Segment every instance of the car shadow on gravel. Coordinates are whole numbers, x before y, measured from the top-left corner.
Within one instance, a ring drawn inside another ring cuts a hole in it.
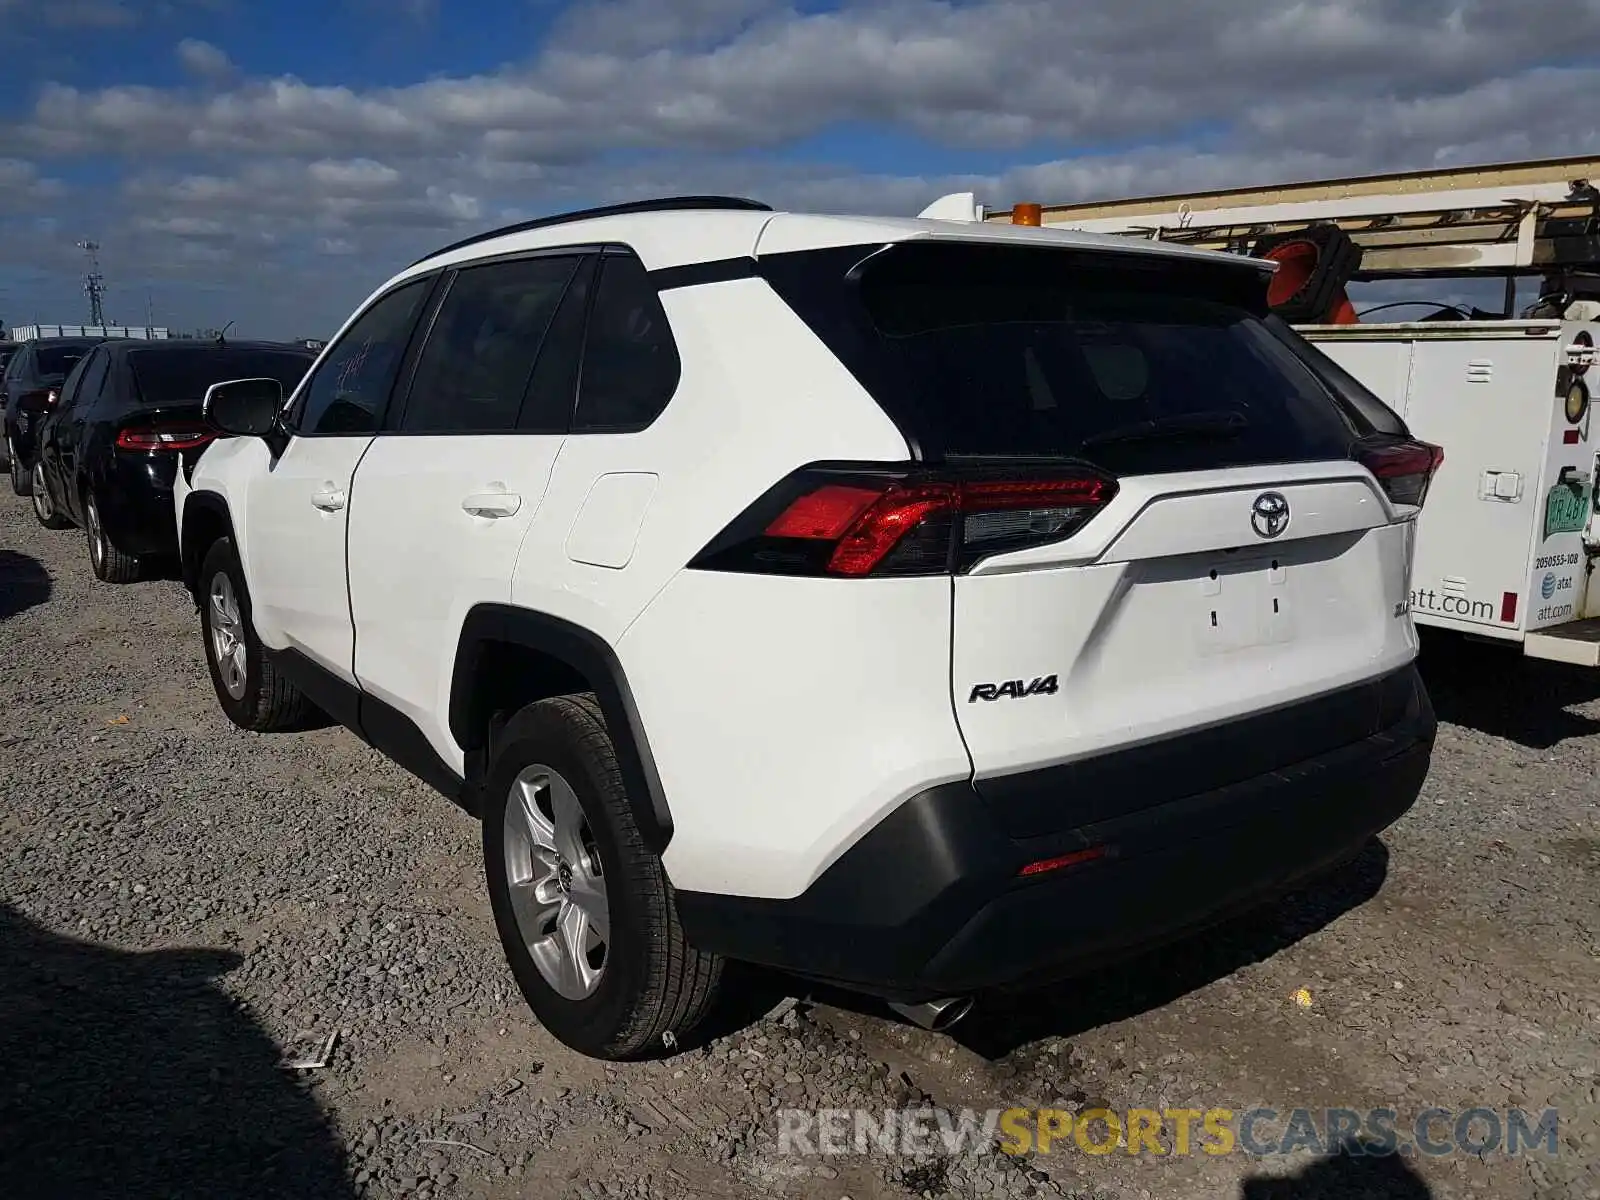
[[[1276,902],[1160,948],[1104,967],[1081,978],[1031,991],[985,998],[947,1035],[989,1061],[998,1061],[1035,1042],[1051,1037],[1070,1037],[1153,1010],[1275,954],[1318,931],[1377,895],[1387,875],[1389,854],[1383,843],[1374,837],[1352,860]]]
[[[1296,1174],[1282,1177],[1257,1177],[1244,1180],[1241,1185],[1240,1200],[1388,1200],[1429,1200],[1432,1194],[1427,1184],[1406,1160],[1393,1154],[1367,1155],[1358,1152],[1354,1154],[1338,1153],[1316,1161]]]
[[[0,621],[5,621],[31,608],[46,602],[51,594],[52,584],[50,575],[38,561],[27,555],[0,548]]]
[[[214,979],[240,962],[236,954],[203,948],[129,952],[64,938],[0,904],[0,1156],[0,1194],[35,1197],[228,1196],[232,1200],[315,1200],[352,1196],[340,1143],[314,1100],[285,1071],[275,1042],[216,986]]]
[[[1479,644],[1441,631],[1429,630],[1424,638],[1419,664],[1440,721],[1501,738],[1533,750],[1547,750],[1562,742],[1600,732],[1600,719],[1568,710],[1600,699],[1600,671],[1522,657],[1517,649]]]

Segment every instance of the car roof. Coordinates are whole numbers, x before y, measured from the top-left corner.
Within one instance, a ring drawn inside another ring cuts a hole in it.
[[[1118,235],[980,221],[817,214],[776,211],[752,201],[721,197],[689,198],[677,197],[555,216],[487,232],[432,252],[383,282],[347,317],[347,326],[378,297],[410,279],[454,266],[510,255],[565,248],[592,249],[625,243],[650,271],[751,258],[780,253],[863,244],[887,244],[923,240],[1089,250],[1116,254],[1206,262],[1270,274],[1277,267],[1273,261],[1155,241],[1134,240]]]
[[[379,292],[409,277],[479,259],[551,248],[626,243],[650,270],[772,254],[856,244],[886,244],[916,240],[932,240],[1076,249],[1227,263],[1269,273],[1275,265],[1268,261],[1152,241],[1135,241],[1121,236],[1047,227],[1018,226],[993,222],[783,212],[721,200],[718,207],[694,208],[669,199],[658,208],[641,207],[631,211],[597,210],[492,231],[433,253],[394,276]]]
[[[115,356],[125,355],[131,352],[156,348],[170,350],[218,350],[275,351],[313,357],[316,352],[292,343],[256,340],[228,340],[220,343],[215,339],[142,339],[110,339],[104,343],[109,352]]]
[[[17,345],[31,344],[38,348],[62,348],[91,347],[100,343],[106,339],[91,336],[85,337],[56,337],[29,339],[27,343],[17,343]]]

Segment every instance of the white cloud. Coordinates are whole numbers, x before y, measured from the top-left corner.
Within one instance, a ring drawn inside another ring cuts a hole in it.
[[[207,42],[192,38],[185,38],[176,46],[176,54],[182,66],[193,75],[204,80],[219,80],[228,77],[233,71],[233,65],[228,55],[220,48]]]
[[[365,90],[309,84],[291,77],[250,81],[212,97],[142,87],[49,88],[19,132],[25,145],[48,153],[91,149],[170,151],[175,127],[186,151],[315,154],[462,152],[545,161],[631,149],[735,150],[778,145],[844,120],[891,123],[950,144],[1005,149],[1044,139],[1087,146],[1156,137],[1197,122],[1227,127],[1271,113],[1372,102],[1441,102],[1494,79],[1507,82],[1600,37],[1600,5],[1593,0],[1528,0],[1514,7],[1489,0],[1349,0],[1283,5],[1280,0],[1192,0],[1177,22],[1166,0],[1099,0],[1067,9],[1056,0],[1004,0],[960,5],[933,0],[895,0],[806,15],[772,8],[766,0],[693,0],[681,6],[610,0],[568,15],[541,57],[498,73]],[[1468,131],[1477,117],[1468,105],[1457,105],[1453,124]]]
[[[312,180],[331,188],[367,192],[387,190],[400,181],[401,173],[394,168],[370,159],[363,158],[342,161],[322,160],[311,163],[307,170]]]

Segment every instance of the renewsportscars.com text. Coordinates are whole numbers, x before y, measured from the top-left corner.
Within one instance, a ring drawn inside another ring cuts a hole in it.
[[[1308,1151],[1321,1155],[1338,1151],[1357,1156],[1521,1156],[1529,1152],[1559,1154],[1557,1109],[1538,1113],[1478,1107],[1458,1111],[1434,1106],[1410,1115],[1387,1109],[1326,1108],[1279,1111],[1271,1108],[1093,1109],[1077,1112],[1045,1107],[954,1111],[931,1107],[887,1111],[782,1109],[778,1113],[778,1153],[806,1155],[915,1155],[1001,1152],[1010,1155],[1077,1153],[1089,1155],[1220,1156],[1235,1154],[1265,1157]]]

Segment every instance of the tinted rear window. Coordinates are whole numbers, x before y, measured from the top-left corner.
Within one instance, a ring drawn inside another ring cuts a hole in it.
[[[1345,456],[1353,433],[1321,381],[1265,324],[1265,281],[1234,266],[1172,264],[1147,256],[912,242],[882,251],[832,287],[815,277],[840,268],[838,252],[819,252],[808,269],[795,254],[768,276],[931,458],[944,455],[1086,457],[1119,471],[1180,470]]]
[[[62,380],[81,359],[87,355],[92,346],[85,345],[68,347],[39,347],[36,352],[37,370],[42,377]]]
[[[132,351],[129,356],[141,403],[152,404],[201,400],[209,387],[215,383],[244,378],[272,378],[281,382],[286,395],[295,388],[314,360],[312,353],[218,347]]]

